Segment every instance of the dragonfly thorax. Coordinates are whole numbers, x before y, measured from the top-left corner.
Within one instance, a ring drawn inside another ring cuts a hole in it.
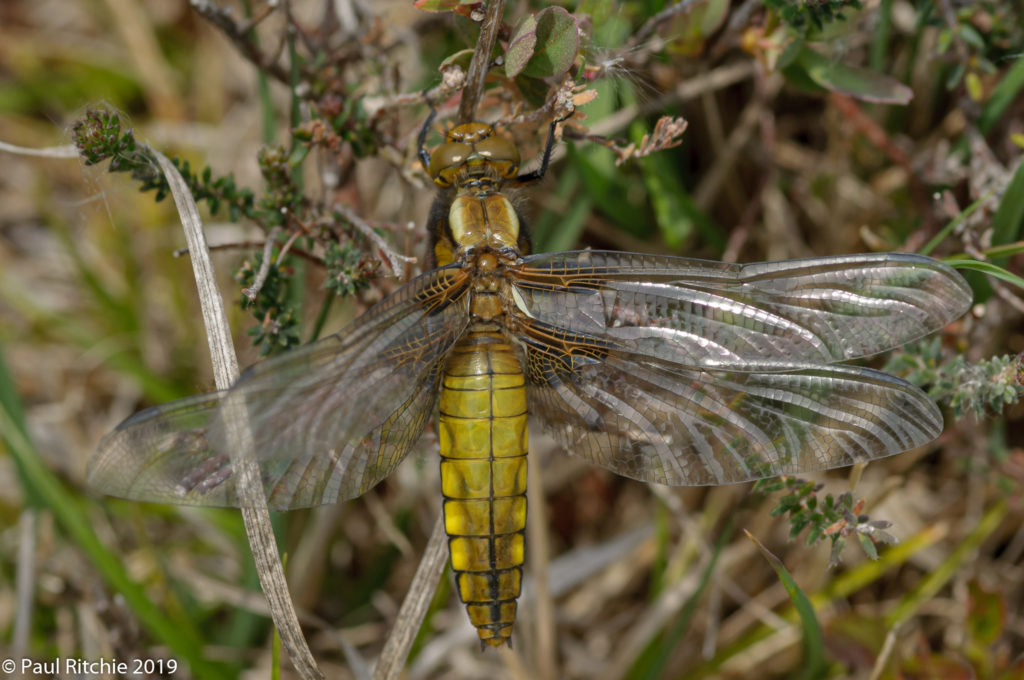
[[[486,249],[501,253],[505,253],[516,250],[520,233],[520,224],[516,211],[507,197],[500,193],[465,193],[460,191],[452,202],[448,215],[448,223],[457,258],[459,254]]]

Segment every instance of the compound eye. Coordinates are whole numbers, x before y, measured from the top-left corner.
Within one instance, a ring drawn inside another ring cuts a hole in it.
[[[520,160],[519,151],[512,141],[504,137],[492,136],[475,143],[475,149],[478,154],[489,161],[491,166],[496,168],[502,177],[513,177],[518,171]]]
[[[474,144],[493,135],[494,131],[492,126],[488,124],[479,122],[472,122],[458,125],[451,130],[446,136],[449,142],[461,142],[469,144]]]
[[[438,147],[431,155],[428,172],[435,183],[441,186],[450,186],[454,180],[455,173],[473,151],[473,147],[468,144],[456,142],[447,142]]]

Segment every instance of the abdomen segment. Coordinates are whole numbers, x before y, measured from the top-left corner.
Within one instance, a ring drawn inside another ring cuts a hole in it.
[[[521,589],[526,511],[527,435],[525,380],[518,356],[501,334],[492,332],[471,332],[454,348],[445,369],[440,400],[439,428],[444,516],[457,590],[482,641],[496,647],[509,639],[516,614],[516,602]]]

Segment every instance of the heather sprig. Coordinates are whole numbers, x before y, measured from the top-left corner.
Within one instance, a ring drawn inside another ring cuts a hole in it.
[[[766,494],[785,491],[771,512],[772,516],[788,515],[790,523],[790,537],[794,538],[807,530],[807,545],[812,545],[826,538],[831,541],[830,566],[836,566],[841,561],[841,554],[849,538],[854,536],[858,544],[870,559],[878,559],[877,544],[891,544],[896,542],[896,538],[885,530],[892,524],[884,520],[872,520],[866,514],[862,514],[864,503],[863,499],[855,501],[852,493],[846,492],[836,496],[830,493],[820,497],[822,485],[796,477],[783,476],[761,480],[755,484],[754,491]]]
[[[129,172],[132,178],[138,182],[140,191],[156,191],[155,200],[162,201],[169,193],[169,187],[149,147],[137,141],[133,129],[125,126],[119,114],[109,110],[90,110],[71,127],[72,141],[79,150],[87,165],[94,165],[109,159],[110,172]],[[173,156],[170,160],[182,175],[197,202],[205,202],[211,214],[217,214],[222,204],[227,206],[229,219],[234,223],[243,217],[260,222],[260,217],[255,211],[253,194],[249,189],[237,187],[232,174],[214,177],[212,170],[208,165],[198,173],[193,171],[189,162]]]

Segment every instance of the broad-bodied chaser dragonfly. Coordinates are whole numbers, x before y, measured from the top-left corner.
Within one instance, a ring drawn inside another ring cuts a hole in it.
[[[715,485],[844,466],[887,456],[929,443],[942,431],[943,416],[924,392],[898,377],[840,363],[889,350],[941,328],[967,311],[972,298],[968,285],[951,267],[927,257],[902,253],[854,255],[739,265],[668,256],[593,250],[536,254],[506,190],[538,179],[548,166],[556,124],[552,124],[540,170],[522,175],[516,146],[485,123],[458,124],[431,156],[423,149],[432,114],[420,136],[420,156],[441,191],[429,218],[435,268],[405,285],[339,333],[259,364],[246,371],[232,388],[150,408],[129,418],[103,440],[87,471],[92,487],[112,495],[139,500],[211,506],[236,506],[239,500],[228,451],[230,421],[243,405],[269,506],[282,511],[357,498],[394,471],[438,412],[444,518],[457,590],[482,641],[495,647],[510,640],[522,579],[526,501],[528,415],[545,427],[568,453],[630,478],[667,485]]]

